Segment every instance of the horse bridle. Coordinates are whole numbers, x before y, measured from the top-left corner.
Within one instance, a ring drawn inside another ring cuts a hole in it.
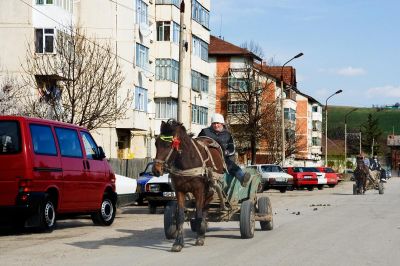
[[[171,147],[169,152],[164,160],[156,159],[152,160],[156,163],[162,164],[164,167],[164,168],[168,169],[170,168],[168,162],[174,150],[178,151],[179,154],[181,151],[180,149],[179,151],[180,142],[179,138],[174,136],[170,136],[160,135],[159,137],[162,141],[171,143]]]

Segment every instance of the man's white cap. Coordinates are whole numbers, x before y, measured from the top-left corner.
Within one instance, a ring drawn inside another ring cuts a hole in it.
[[[211,123],[218,123],[225,124],[224,118],[221,114],[217,113],[216,113],[212,115],[211,119]]]

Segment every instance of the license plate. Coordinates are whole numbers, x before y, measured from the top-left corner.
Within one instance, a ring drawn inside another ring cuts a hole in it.
[[[175,197],[175,192],[163,192],[163,196],[166,197]]]
[[[313,177],[311,176],[308,175],[304,176],[304,179],[311,179]]]
[[[286,180],[286,178],[275,178],[277,182],[285,182]]]

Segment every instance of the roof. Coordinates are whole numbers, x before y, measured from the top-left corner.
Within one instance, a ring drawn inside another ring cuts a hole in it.
[[[310,101],[308,102],[315,103],[316,103],[322,106],[323,105],[314,98],[300,91],[297,91],[297,93],[305,97]]]
[[[282,69],[282,66],[263,66],[262,69],[264,72],[280,80],[282,75],[283,76],[283,80],[285,84],[291,85],[295,87],[297,86],[296,75],[296,69],[291,66],[284,66]]]
[[[246,49],[235,45],[219,38],[215,36],[211,35],[210,38],[209,51],[208,49],[209,55],[235,55],[248,56],[258,60],[261,61],[262,59],[258,56]]]

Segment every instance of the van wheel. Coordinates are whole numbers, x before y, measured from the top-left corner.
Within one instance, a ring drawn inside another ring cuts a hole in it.
[[[95,225],[99,225],[108,226],[112,224],[114,220],[116,213],[116,208],[115,203],[111,198],[110,196],[106,194],[103,198],[100,209],[96,212],[91,215],[92,220]]]
[[[55,201],[48,195],[47,194],[39,207],[39,229],[42,231],[48,232],[52,232],[54,229],[56,224],[56,220]]]

